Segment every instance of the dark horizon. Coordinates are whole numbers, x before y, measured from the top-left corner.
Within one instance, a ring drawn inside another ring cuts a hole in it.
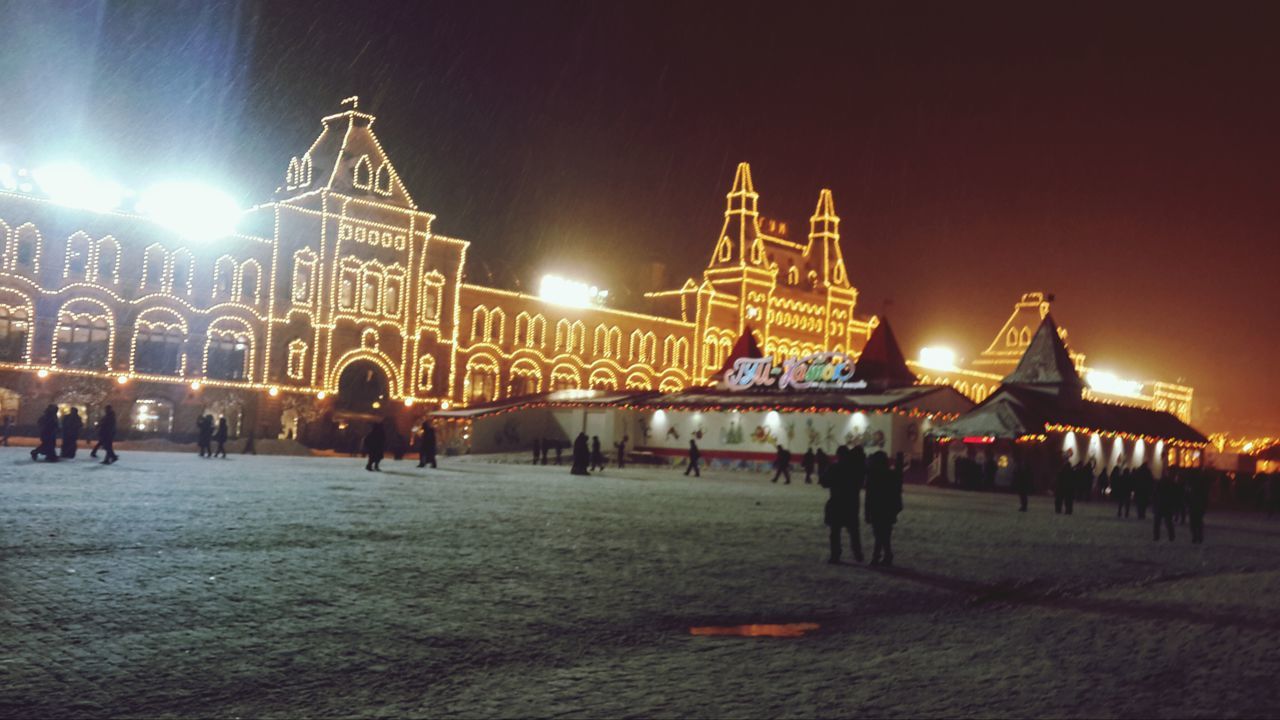
[[[1269,374],[1280,326],[1277,262],[1280,100],[1271,89],[1280,66],[1272,6],[1074,5],[1056,8],[1019,5],[695,5],[563,3],[294,7],[284,4],[147,5],[70,3],[55,7],[17,2],[1,6],[7,23],[0,161],[31,164],[69,155],[134,187],[176,171],[223,183],[245,203],[268,201],[291,156],[303,152],[340,99],[353,94],[378,118],[375,130],[420,207],[437,215],[436,231],[470,240],[470,280],[531,287],[541,272],[554,270],[614,288],[633,287],[637,265],[664,261],[669,286],[699,274],[711,251],[736,162],[751,162],[762,214],[786,221],[803,238],[821,187],[833,189],[847,263],[865,316],[888,309],[905,352],[944,343],[970,359],[987,346],[1021,293],[1038,289],[1056,294],[1055,316],[1092,367],[1135,378],[1183,381],[1195,387],[1194,422],[1203,429],[1280,435],[1280,385]]]

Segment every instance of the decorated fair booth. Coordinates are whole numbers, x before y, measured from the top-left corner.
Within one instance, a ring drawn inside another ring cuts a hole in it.
[[[935,452],[930,471],[931,480],[968,486],[1013,486],[1015,473],[1021,468],[1030,469],[1033,485],[1040,490],[1050,487],[1064,461],[1090,467],[1093,475],[1104,469],[1149,467],[1155,477],[1161,477],[1168,466],[1201,466],[1208,438],[1170,413],[1083,399],[1084,384],[1076,370],[1052,316],[1046,315],[1015,370],[989,398],[957,419],[930,432]]]
[[[471,453],[531,451],[535,439],[569,444],[579,431],[599,438],[607,452],[624,439],[636,458],[665,463],[681,463],[688,454],[690,439],[697,443],[708,465],[750,468],[770,465],[780,444],[790,450],[796,463],[809,448],[833,454],[839,445],[864,446],[869,453],[880,449],[907,462],[923,459],[924,437],[938,424],[950,421],[974,405],[951,386],[916,386],[887,323],[880,323],[858,360],[839,352],[823,352],[778,362],[761,354],[750,334],[744,334],[728,358],[717,385],[664,394],[597,391],[562,391],[518,400],[434,413],[446,448]]]

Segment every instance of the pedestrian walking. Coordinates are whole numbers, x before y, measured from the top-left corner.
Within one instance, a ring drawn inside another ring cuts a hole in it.
[[[550,448],[551,440],[544,437],[541,442],[541,453],[540,457],[541,461],[541,465],[546,466],[548,463],[548,456]]]
[[[83,420],[80,415],[78,408],[72,407],[67,415],[63,417],[61,422],[62,440],[61,457],[65,459],[74,459],[77,453],[79,436],[83,427]]]
[[[824,508],[824,521],[829,529],[829,563],[838,564],[842,558],[843,535],[846,529],[850,537],[850,547],[856,561],[861,563],[864,559],[860,541],[859,518],[861,484],[854,481],[855,470],[849,449],[842,445],[837,448],[836,462],[828,467],[827,472],[819,475],[819,483],[828,489],[829,496]]]
[[[1155,487],[1155,500],[1153,509],[1154,525],[1153,541],[1159,541],[1162,521],[1167,530],[1168,540],[1174,541],[1174,515],[1181,500],[1179,496],[1180,489],[1169,472],[1165,472]],[[1140,518],[1143,507],[1139,504]]]
[[[1133,500],[1137,510],[1138,519],[1145,519],[1147,510],[1151,503],[1155,484],[1155,479],[1149,466],[1145,463],[1132,472]]]
[[[207,414],[200,417],[197,421],[197,438],[199,455],[202,459],[212,457],[212,440],[214,429],[214,423],[212,414]]]
[[[690,439],[690,444],[688,459],[688,465],[684,474],[687,476],[692,472],[695,477],[700,477],[699,461],[701,456],[700,451],[694,439]]]
[[[539,438],[534,438],[532,446],[532,464],[537,465],[541,454],[541,444]]]
[[[1132,488],[1131,483],[1131,474],[1127,467],[1123,470],[1117,465],[1111,472],[1110,483],[1112,490],[1112,495],[1117,505],[1117,517],[1123,517],[1128,518],[1130,513]]]
[[[1014,480],[1015,488],[1019,495],[1020,504],[1019,509],[1020,512],[1026,512],[1028,508],[1028,501],[1032,486],[1032,471],[1029,463],[1024,462],[1020,463],[1014,474]]]
[[[104,459],[101,463],[107,465],[112,464],[118,460],[118,456],[114,450],[114,441],[117,429],[117,420],[115,412],[111,405],[105,407],[104,413],[97,426],[98,438],[98,444],[104,453]]]
[[[56,405],[49,404],[37,422],[39,437],[39,444],[30,453],[33,461],[37,460],[42,454],[47,462],[54,462],[58,460],[56,447],[59,425]]]
[[[6,415],[3,420],[3,427],[0,431],[0,446],[10,447],[10,439],[11,439],[14,427],[14,416]]]
[[[1100,501],[1105,500],[1107,496],[1107,491],[1109,482],[1107,469],[1104,463],[1098,474],[1095,484],[1095,493]]]
[[[771,482],[776,483],[779,477],[785,477],[785,484],[790,484],[791,480],[789,468],[791,460],[791,452],[779,444],[777,450],[774,462],[775,472]]]
[[[216,444],[216,449],[212,454],[213,457],[220,457],[227,459],[227,454],[225,446],[229,433],[229,429],[228,422],[225,416],[221,416],[218,421],[217,428],[213,436],[213,440]]]
[[[555,455],[555,465],[557,466],[561,465],[562,459],[562,453],[564,446],[561,441],[557,440],[554,445]]]
[[[591,436],[590,448],[589,471],[603,471],[605,468],[605,460],[603,455],[601,442],[598,436]]]
[[[889,468],[888,456],[882,451],[878,451],[870,456],[867,465],[866,494],[864,503],[865,519],[872,527],[875,540],[872,556],[871,565],[893,566],[893,556],[891,537],[894,524],[903,507],[901,478]]]
[[[381,422],[375,422],[371,424],[369,433],[364,437],[363,448],[367,458],[366,471],[380,471],[380,463],[384,458],[386,446],[386,439],[385,428]]]
[[[814,450],[810,446],[802,457],[801,466],[805,473],[805,480],[806,484],[811,483],[812,476],[815,466],[816,460]]]
[[[626,447],[629,440],[628,436],[624,435],[620,442],[615,444],[618,453],[617,458],[618,468],[622,470],[625,466],[626,454]]]
[[[823,449],[819,448],[815,453],[815,471],[820,481],[823,474],[827,472],[829,467],[833,465],[831,459]]]
[[[587,435],[581,431],[574,441],[572,459],[571,474],[584,476],[589,475],[590,453]]]
[[[1054,505],[1056,514],[1062,514],[1065,506],[1065,514],[1069,515],[1073,513],[1074,495],[1076,491],[1075,480],[1078,473],[1068,458],[1065,458],[1056,478]]]
[[[421,429],[421,436],[419,439],[419,459],[418,468],[423,468],[429,464],[433,469],[437,469],[437,442],[435,430],[429,419],[424,419]]]

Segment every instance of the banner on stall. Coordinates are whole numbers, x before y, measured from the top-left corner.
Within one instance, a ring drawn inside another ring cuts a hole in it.
[[[820,352],[797,358],[783,360],[781,367],[775,365],[772,358],[738,358],[723,377],[722,386],[728,390],[741,391],[757,387],[775,387],[780,390],[804,390],[823,391],[864,389],[868,386],[865,380],[854,380],[856,367],[854,358],[842,352]]]

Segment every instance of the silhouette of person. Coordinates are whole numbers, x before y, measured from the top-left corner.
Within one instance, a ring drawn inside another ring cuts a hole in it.
[[[437,467],[437,443],[435,431],[429,419],[425,419],[422,425],[422,433],[419,442],[419,462],[418,467],[421,468],[429,464],[433,469]]]
[[[1204,536],[1204,517],[1209,503],[1210,485],[1210,479],[1202,469],[1194,469],[1189,472],[1187,495],[1187,506],[1192,544],[1203,544]]]
[[[1112,490],[1112,495],[1117,505],[1117,517],[1130,517],[1132,487],[1131,482],[1131,474],[1128,468],[1122,470],[1118,465],[1113,469],[1110,479],[1110,483]]]
[[[861,544],[859,522],[860,498],[865,472],[865,456],[860,446],[852,453],[845,445],[837,447],[835,463],[829,467],[827,472],[819,476],[819,482],[829,490],[829,497],[824,508],[824,521],[829,529],[829,563],[835,564],[840,562],[842,554],[842,532],[847,529],[850,537],[850,546],[857,563],[864,560]]]
[[[598,436],[592,436],[591,440],[590,459],[589,469],[592,471],[598,470],[602,472],[605,468],[605,462],[601,447],[601,442]]]
[[[590,453],[588,445],[588,439],[585,432],[580,432],[573,444],[571,474],[576,475],[589,475],[588,467],[590,460]]]
[[[829,467],[832,463],[830,457],[820,447],[815,454],[815,470],[820,482],[822,476],[827,472]]]
[[[214,433],[213,440],[217,445],[216,449],[212,456],[216,457],[219,456],[225,459],[227,456],[225,445],[228,439],[229,429],[226,417],[223,416],[219,418],[216,432]]]
[[[112,406],[108,405],[98,423],[98,442],[104,453],[102,464],[112,464],[118,460],[118,456],[114,450],[114,442],[117,429],[117,420],[115,412]]]
[[[1065,513],[1069,515],[1073,513],[1074,497],[1077,490],[1076,485],[1077,470],[1072,465],[1069,458],[1065,458],[1056,478],[1054,503],[1055,513],[1061,514],[1065,508]]]
[[[901,479],[889,466],[887,455],[882,451],[876,451],[868,460],[864,512],[866,521],[872,525],[875,542],[871,564],[891,566],[893,562],[893,552],[891,542],[892,531],[897,518],[903,507]]]
[[[532,448],[532,464],[537,465],[540,457],[542,453],[540,440],[538,438],[534,438]]]
[[[1155,482],[1152,472],[1149,466],[1145,462],[1133,472],[1132,477],[1133,501],[1136,506],[1139,519],[1145,519],[1147,509],[1151,503]]]
[[[805,473],[805,483],[808,484],[812,482],[812,476],[815,466],[815,455],[812,447],[809,447],[802,457],[801,466]],[[821,483],[821,474],[819,477]]]
[[[694,439],[690,439],[688,461],[688,465],[684,474],[687,476],[692,472],[695,477],[700,477],[700,472],[699,463],[701,456],[700,451]]]
[[[83,421],[79,413],[78,408],[72,407],[67,415],[63,417],[61,425],[62,433],[62,440],[61,457],[68,459],[74,459],[77,453],[79,436],[83,427]]]
[[[785,484],[790,484],[791,480],[789,469],[791,458],[791,452],[779,444],[776,446],[777,450],[774,462],[775,472],[771,482],[776,483],[779,477],[785,477]]]
[[[364,437],[364,451],[367,456],[366,471],[380,471],[380,463],[385,456],[386,440],[385,428],[381,422],[375,422],[371,424],[369,433]]]
[[[555,458],[555,465],[561,465],[562,459],[562,452],[564,448],[564,444],[558,440],[554,442]]]
[[[197,421],[197,437],[199,453],[200,457],[205,458],[212,457],[213,454],[211,445],[214,428],[213,416],[209,413],[200,417]]]
[[[59,424],[56,405],[49,404],[37,422],[39,437],[39,444],[30,453],[33,461],[37,460],[42,454],[49,463],[58,461],[56,446]]]
[[[10,439],[11,439],[14,427],[14,419],[12,416],[6,415],[3,420],[3,427],[2,434],[0,434],[0,446],[10,446]]]
[[[629,440],[628,436],[624,435],[620,442],[615,444],[618,454],[617,458],[618,468],[622,470],[625,466],[626,452],[626,446]]]
[[[1180,489],[1169,471],[1165,471],[1155,487],[1155,494],[1153,511],[1154,525],[1153,540],[1157,542],[1160,538],[1161,523],[1163,523],[1167,531],[1169,541],[1174,541],[1174,516],[1177,511],[1177,506],[1181,502]],[[1140,505],[1140,518],[1142,509]]]

